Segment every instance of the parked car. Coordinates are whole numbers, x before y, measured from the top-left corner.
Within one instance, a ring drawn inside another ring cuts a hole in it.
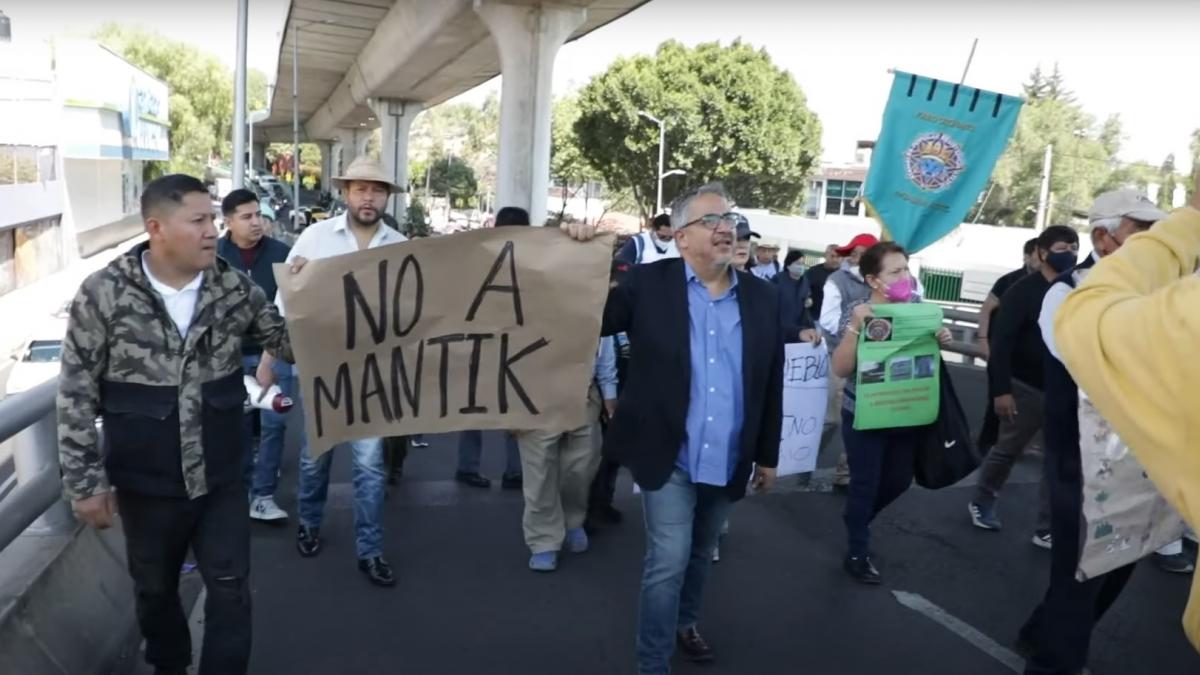
[[[9,396],[29,390],[46,381],[57,377],[59,372],[62,347],[66,329],[66,318],[56,317],[35,333],[33,337],[26,342],[22,349],[18,360],[12,369],[5,387],[5,393]]]

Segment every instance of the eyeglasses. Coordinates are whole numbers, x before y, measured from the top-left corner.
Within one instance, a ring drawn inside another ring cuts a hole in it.
[[[698,224],[709,230],[716,230],[722,223],[731,229],[735,229],[743,217],[739,214],[731,212],[723,214],[707,214],[687,223],[683,225],[683,228]]]

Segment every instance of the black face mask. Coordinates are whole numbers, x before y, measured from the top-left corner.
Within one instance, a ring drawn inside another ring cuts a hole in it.
[[[1050,266],[1052,270],[1060,274],[1065,272],[1076,266],[1078,259],[1078,253],[1075,251],[1065,251],[1061,252],[1050,252],[1045,257],[1046,264]]]

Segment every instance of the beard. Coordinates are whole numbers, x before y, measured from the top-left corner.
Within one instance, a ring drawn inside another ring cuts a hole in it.
[[[383,213],[379,210],[369,206],[364,206],[353,209],[352,214],[352,219],[361,226],[373,226],[381,220]],[[363,215],[363,211],[369,209],[370,216]]]

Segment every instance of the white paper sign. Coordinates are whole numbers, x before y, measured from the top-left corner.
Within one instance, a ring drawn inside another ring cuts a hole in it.
[[[830,356],[824,343],[816,347],[805,343],[786,345],[783,380],[784,384],[782,408],[783,418],[777,475],[782,476],[814,471],[816,465],[826,413],[829,380]]]

